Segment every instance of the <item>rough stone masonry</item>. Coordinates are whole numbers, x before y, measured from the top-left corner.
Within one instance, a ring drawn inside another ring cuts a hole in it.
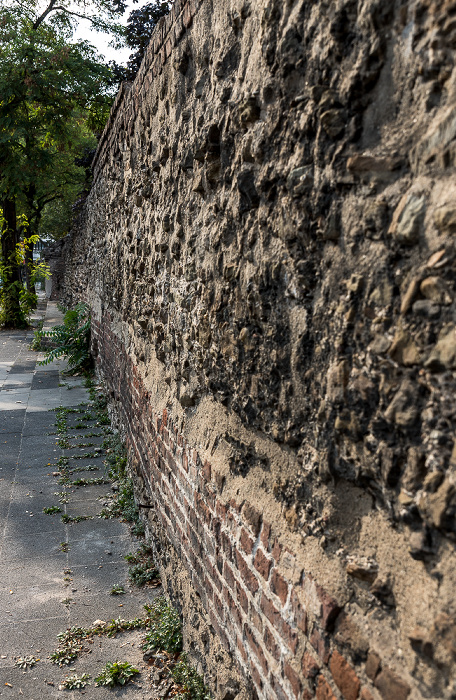
[[[218,699],[412,700],[456,697],[456,556],[456,283],[456,0],[176,0],[171,14],[158,25],[137,78],[120,90],[94,160],[94,184],[65,247],[64,300],[87,300],[93,311],[93,351],[128,446],[139,494],[169,594],[184,614],[186,648]]]

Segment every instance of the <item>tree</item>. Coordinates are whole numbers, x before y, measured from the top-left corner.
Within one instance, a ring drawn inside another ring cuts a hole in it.
[[[133,81],[138,71],[156,25],[161,18],[169,13],[171,5],[170,2],[162,0],[154,0],[133,11],[129,15],[125,32],[125,42],[128,47],[134,50],[130,56],[126,66],[120,65],[115,62],[109,62],[113,73],[114,79],[117,84],[123,81]],[[136,4],[139,0],[133,0]]]
[[[7,8],[0,7],[0,217],[2,269],[3,324],[12,327],[25,324],[20,305],[20,276],[17,258],[18,229],[17,218],[18,207],[22,207],[28,217],[26,227],[36,227],[42,215],[44,206],[56,192],[71,181],[69,162],[62,154],[71,153],[78,116],[84,113],[86,120],[99,115],[110,99],[106,89],[112,75],[88,42],[72,43],[71,38],[75,22],[85,16],[99,31],[111,31],[120,37],[123,30],[114,20],[126,8],[123,0],[92,0],[50,0],[41,13],[36,14],[36,0],[9,0]],[[64,180],[57,183],[56,175],[66,173]]]

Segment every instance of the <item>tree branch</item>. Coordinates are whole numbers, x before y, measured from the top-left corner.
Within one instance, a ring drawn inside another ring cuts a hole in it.
[[[50,0],[50,2],[48,6],[43,12],[40,17],[39,16],[33,25],[33,30],[36,31],[49,14],[53,11],[55,3],[58,0]]]
[[[51,0],[50,6],[48,6],[52,8],[45,11],[43,19],[52,11],[62,10],[69,15],[75,16],[81,19],[85,19],[91,22],[91,24],[98,25],[96,24],[100,24],[94,20],[93,17],[83,14],[68,10],[68,9],[63,6],[58,6],[53,4],[58,0]]]

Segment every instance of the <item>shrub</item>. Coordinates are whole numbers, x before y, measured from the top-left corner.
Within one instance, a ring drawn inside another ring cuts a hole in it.
[[[69,373],[83,372],[90,368],[91,360],[89,347],[90,343],[90,309],[85,303],[79,303],[72,309],[66,311],[63,324],[55,327],[49,331],[36,330],[34,343],[40,344],[42,338],[50,338],[55,347],[46,352],[46,358],[37,364],[46,365],[60,357],[68,357]]]

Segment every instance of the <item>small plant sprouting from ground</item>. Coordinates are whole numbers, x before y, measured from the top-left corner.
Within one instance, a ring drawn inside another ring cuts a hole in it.
[[[41,660],[40,659],[33,656],[26,656],[22,657],[16,658],[15,665],[16,666],[20,668],[25,669],[34,667],[37,662]]]
[[[145,637],[143,648],[145,650],[155,650],[166,651],[172,653],[178,653],[182,651],[182,637],[181,622],[177,611],[168,602],[164,596],[157,597],[152,605],[146,607],[151,619],[150,628]]]
[[[87,479],[83,478],[68,482],[72,485],[77,486],[85,486],[98,485],[107,484],[111,482],[109,480],[102,477],[98,477],[96,478],[91,478]]]
[[[69,550],[69,543],[67,542],[61,542],[59,546],[61,551],[65,553],[67,553]]]
[[[71,473],[78,472],[85,472],[98,471],[99,467],[95,465],[88,465],[86,466],[74,468],[71,469]]]
[[[179,687],[178,693],[173,696],[173,700],[211,700],[210,692],[204,684],[204,680],[188,662],[186,656],[182,651],[182,634],[181,625],[178,613],[163,596],[154,600],[153,605],[145,605],[151,620],[149,629],[146,635],[143,647],[144,651],[155,650],[173,655],[174,659],[168,667],[168,672]]]
[[[111,589],[110,592],[111,595],[121,595],[126,593],[125,589],[124,589],[123,585],[119,584],[114,584]]]
[[[104,518],[119,517],[132,524],[132,532],[137,536],[142,536],[144,533],[144,527],[140,519],[139,510],[135,502],[133,483],[127,473],[127,454],[118,435],[113,435],[106,438],[102,446],[107,450],[105,462],[109,477],[118,483],[118,491],[115,497],[111,501],[110,505],[101,511],[100,516]]]
[[[141,587],[147,583],[151,583],[156,586],[160,585],[159,572],[151,557],[152,549],[147,543],[143,543],[136,552],[125,555],[125,559],[128,563],[134,565],[129,568],[129,578],[132,584]]]
[[[174,700],[211,700],[211,696],[202,678],[193,667],[188,664],[185,654],[182,654],[178,662],[172,670],[171,674],[175,682],[182,687],[183,693],[174,696]]]
[[[65,514],[66,515],[62,515],[61,519],[64,524],[78,523],[84,521],[93,519],[93,516],[82,515],[76,516],[72,516]]]
[[[135,668],[128,662],[121,663],[117,661],[113,663],[108,662],[105,667],[97,678],[95,678],[95,686],[104,686],[113,687],[117,685],[125,685],[131,678],[140,673],[139,669]]]
[[[98,458],[102,456],[100,453],[93,452],[93,453],[88,452],[76,455],[72,455],[72,459],[76,460],[83,459],[94,459]]]
[[[54,495],[58,497],[60,503],[63,504],[67,504],[69,501],[69,496],[68,492],[64,491],[60,492],[55,492]]]
[[[124,620],[119,618],[108,623],[97,624],[87,628],[77,627],[71,627],[64,632],[58,635],[59,643],[57,650],[50,655],[50,658],[53,663],[61,666],[71,664],[84,650],[84,640],[92,641],[94,636],[100,636],[115,637],[117,633],[147,628],[151,618],[147,617],[145,618],[136,618],[132,620]]]
[[[49,656],[50,660],[55,664],[62,666],[71,664],[72,662],[76,660],[79,654],[83,650],[83,646],[80,642],[72,641],[71,643],[67,643],[63,648],[63,646],[58,649]]]
[[[130,568],[128,573],[131,583],[138,587],[143,587],[146,583],[155,582],[159,583],[159,572],[152,561],[138,564]]]
[[[82,674],[81,677],[75,674],[68,677],[62,684],[63,688],[69,690],[82,689],[87,686],[90,679],[90,675],[86,674]]]
[[[62,509],[58,506],[49,506],[51,507],[47,507],[43,508],[43,513],[48,515],[52,515],[63,512],[62,511]]]

